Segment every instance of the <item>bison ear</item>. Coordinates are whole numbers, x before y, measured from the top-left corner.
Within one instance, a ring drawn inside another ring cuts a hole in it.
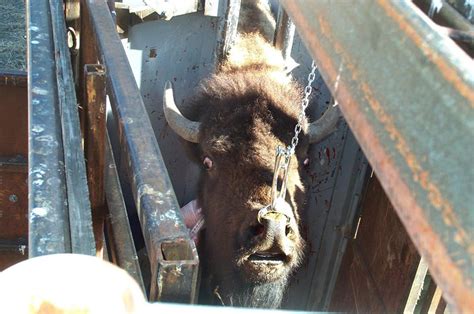
[[[206,156],[203,161],[204,168],[209,171],[210,170],[213,168],[213,162],[210,158]]]

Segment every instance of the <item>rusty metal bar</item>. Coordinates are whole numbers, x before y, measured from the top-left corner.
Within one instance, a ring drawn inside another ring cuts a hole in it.
[[[61,119],[62,138],[64,153],[64,163],[66,178],[66,183],[67,199],[71,237],[72,253],[95,255],[96,250],[93,236],[91,211],[84,156],[77,104],[70,54],[67,44],[67,31],[63,9],[63,2],[60,0],[49,0],[51,12],[52,30],[54,45],[54,54],[56,69],[55,74]]]
[[[473,239],[474,169],[472,165],[472,139],[474,135],[474,62],[446,36],[438,33],[434,24],[410,2],[361,0],[356,3],[341,1],[295,1],[283,0],[282,3],[317,63],[324,79],[338,101],[345,117],[381,182],[410,236],[429,266],[430,271],[448,302],[458,311],[471,311],[474,307],[474,246]]]
[[[71,245],[66,197],[64,161],[60,120],[59,102],[56,83],[55,50],[53,39],[50,8],[48,0],[28,0],[26,7],[27,25],[28,79],[29,148],[28,161],[29,233],[29,258],[47,254],[71,252]]]
[[[136,250],[133,240],[124,199],[123,198],[122,191],[109,137],[106,132],[106,161],[105,188],[107,201],[108,213],[106,221],[106,231],[107,243],[110,259],[113,263],[124,269],[138,282],[144,293],[146,292]]]
[[[105,150],[106,120],[106,77],[105,68],[101,65],[89,64],[84,66],[84,84],[83,109],[86,114],[84,141],[85,154],[87,161],[87,174],[90,191],[90,199],[92,211],[92,220],[97,252],[102,252],[103,246],[103,234],[105,215],[105,183],[104,179],[105,173]]]
[[[277,18],[275,34],[274,41],[274,46],[282,52],[282,55],[285,60],[291,56],[291,51],[293,44],[294,37],[295,31],[295,26],[281,5],[280,4]]]
[[[125,153],[121,158],[124,162],[132,190],[150,260],[152,275],[151,279],[150,298],[154,300],[193,303],[196,297],[196,286],[199,262],[194,242],[190,238],[182,217],[179,211],[179,207],[150,122],[137,86],[132,77],[132,71],[121,43],[108,7],[105,1],[87,0],[84,5],[90,17],[93,32],[96,36],[100,59],[107,69],[107,89],[115,119],[118,123],[120,142]]]

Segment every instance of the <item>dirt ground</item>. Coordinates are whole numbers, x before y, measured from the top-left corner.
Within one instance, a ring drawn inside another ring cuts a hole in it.
[[[20,0],[0,0],[0,70],[26,70],[26,34],[25,11],[24,1]]]

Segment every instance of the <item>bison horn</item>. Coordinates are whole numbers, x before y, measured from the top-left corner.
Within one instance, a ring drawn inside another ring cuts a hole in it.
[[[309,140],[310,143],[316,143],[320,141],[337,130],[337,126],[340,116],[341,118],[341,113],[336,101],[335,105],[330,105],[321,117],[317,120],[309,124],[308,130]]]
[[[181,137],[189,142],[198,143],[200,127],[200,122],[192,121],[183,116],[179,109],[177,107],[174,100],[173,90],[172,83],[168,80],[165,84],[163,98],[163,108],[166,120],[171,128]]]

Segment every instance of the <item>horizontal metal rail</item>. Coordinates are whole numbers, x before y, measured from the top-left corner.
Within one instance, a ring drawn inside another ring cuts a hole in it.
[[[458,311],[468,312],[474,308],[474,227],[474,169],[472,165],[474,129],[474,62],[446,36],[437,32],[435,24],[410,2],[405,1],[361,0],[356,3],[344,1],[281,1],[318,65],[324,79],[338,101],[345,117],[412,239],[429,266],[430,271],[447,300]]]
[[[87,0],[84,2],[97,43],[99,58],[107,70],[107,93],[110,99],[113,112],[118,125],[118,133],[124,153],[121,157],[126,170],[137,209],[150,261],[152,275],[151,279],[150,298],[154,300],[193,303],[196,296],[196,287],[199,261],[196,248],[184,223],[174,191],[139,90],[133,78],[132,71],[118,35],[108,7],[105,1]]]

